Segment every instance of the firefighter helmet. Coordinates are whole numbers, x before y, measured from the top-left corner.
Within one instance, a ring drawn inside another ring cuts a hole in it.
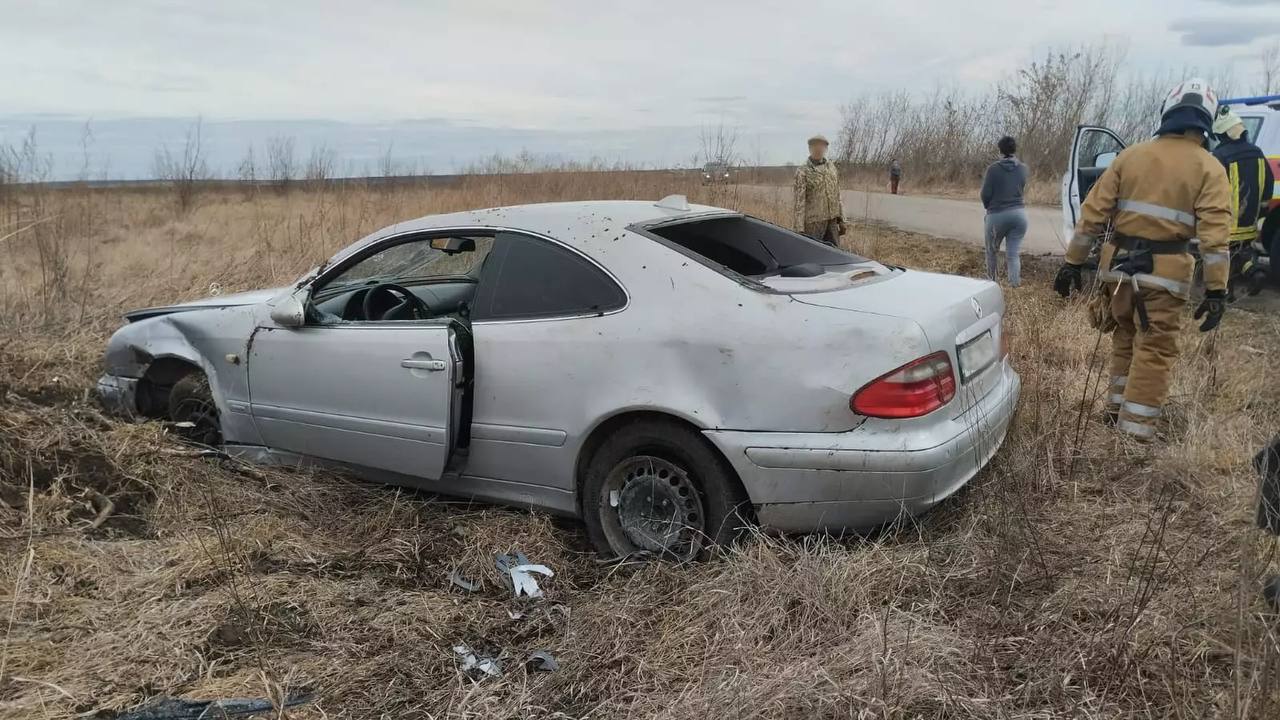
[[[1198,124],[1205,133],[1211,132],[1212,126],[1217,115],[1218,103],[1216,94],[1204,78],[1191,78],[1180,83],[1171,90],[1164,100],[1161,117],[1163,121],[1176,111],[1186,108],[1193,109]]]

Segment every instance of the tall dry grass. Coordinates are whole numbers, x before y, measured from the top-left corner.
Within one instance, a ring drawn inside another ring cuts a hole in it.
[[[1085,326],[1083,312],[1047,291],[1052,268],[1028,258],[1023,288],[1008,291],[1008,322],[1025,392],[1005,447],[967,490],[918,523],[859,538],[757,536],[715,561],[690,565],[601,565],[575,523],[359,483],[337,475],[257,468],[196,456],[154,424],[131,425],[102,417],[86,399],[105,339],[122,309],[286,282],[356,237],[400,219],[435,212],[543,200],[658,197],[672,191],[784,222],[790,212],[775,196],[645,174],[560,174],[472,179],[454,187],[208,193],[180,216],[164,193],[72,190],[11,198],[7,216],[45,220],[46,236],[26,228],[0,251],[0,627],[0,718],[54,718],[119,710],[158,695],[278,697],[309,689],[317,699],[289,717],[465,717],[1268,718],[1280,711],[1276,620],[1259,601],[1257,579],[1274,566],[1274,544],[1249,528],[1255,482],[1246,462],[1280,423],[1280,389],[1263,369],[1280,346],[1277,318],[1234,311],[1212,339],[1188,331],[1162,443],[1144,449],[1119,442],[1097,420],[1106,345]],[[850,239],[854,249],[890,263],[978,275],[982,256],[973,247],[861,225]],[[555,569],[543,601],[512,600],[492,569],[492,554],[515,549]],[[501,657],[504,677],[477,681],[459,672],[451,647],[460,642]],[[524,659],[536,648],[553,651],[562,667],[552,674],[524,669]],[[453,568],[482,583],[478,593],[464,593],[447,580]]]

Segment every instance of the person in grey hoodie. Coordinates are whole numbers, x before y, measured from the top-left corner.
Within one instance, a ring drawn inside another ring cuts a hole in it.
[[[1027,216],[1024,207],[1023,192],[1029,172],[1028,167],[1016,158],[1016,140],[1006,135],[996,144],[1003,158],[987,167],[981,191],[982,203],[987,212],[985,219],[985,251],[988,276],[992,281],[996,279],[997,255],[1003,243],[1006,251],[1008,280],[1010,286],[1017,287],[1020,283],[1020,265],[1019,250],[1028,228]]]

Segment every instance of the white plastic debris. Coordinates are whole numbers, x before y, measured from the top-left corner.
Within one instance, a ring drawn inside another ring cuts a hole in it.
[[[467,673],[476,672],[485,676],[498,677],[502,675],[502,667],[497,659],[477,655],[466,643],[460,643],[452,648],[461,661],[460,670]]]
[[[530,563],[527,557],[518,551],[512,556],[501,554],[495,556],[495,565],[503,575],[504,582],[513,592],[515,597],[525,596],[533,598],[543,597],[543,593],[534,575],[538,574],[547,577],[554,577],[554,573],[548,566]]]

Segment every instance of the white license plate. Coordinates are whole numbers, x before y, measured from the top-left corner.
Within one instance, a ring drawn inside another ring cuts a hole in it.
[[[979,374],[989,367],[996,359],[995,345],[990,329],[959,347],[958,356],[962,380],[966,382]]]

